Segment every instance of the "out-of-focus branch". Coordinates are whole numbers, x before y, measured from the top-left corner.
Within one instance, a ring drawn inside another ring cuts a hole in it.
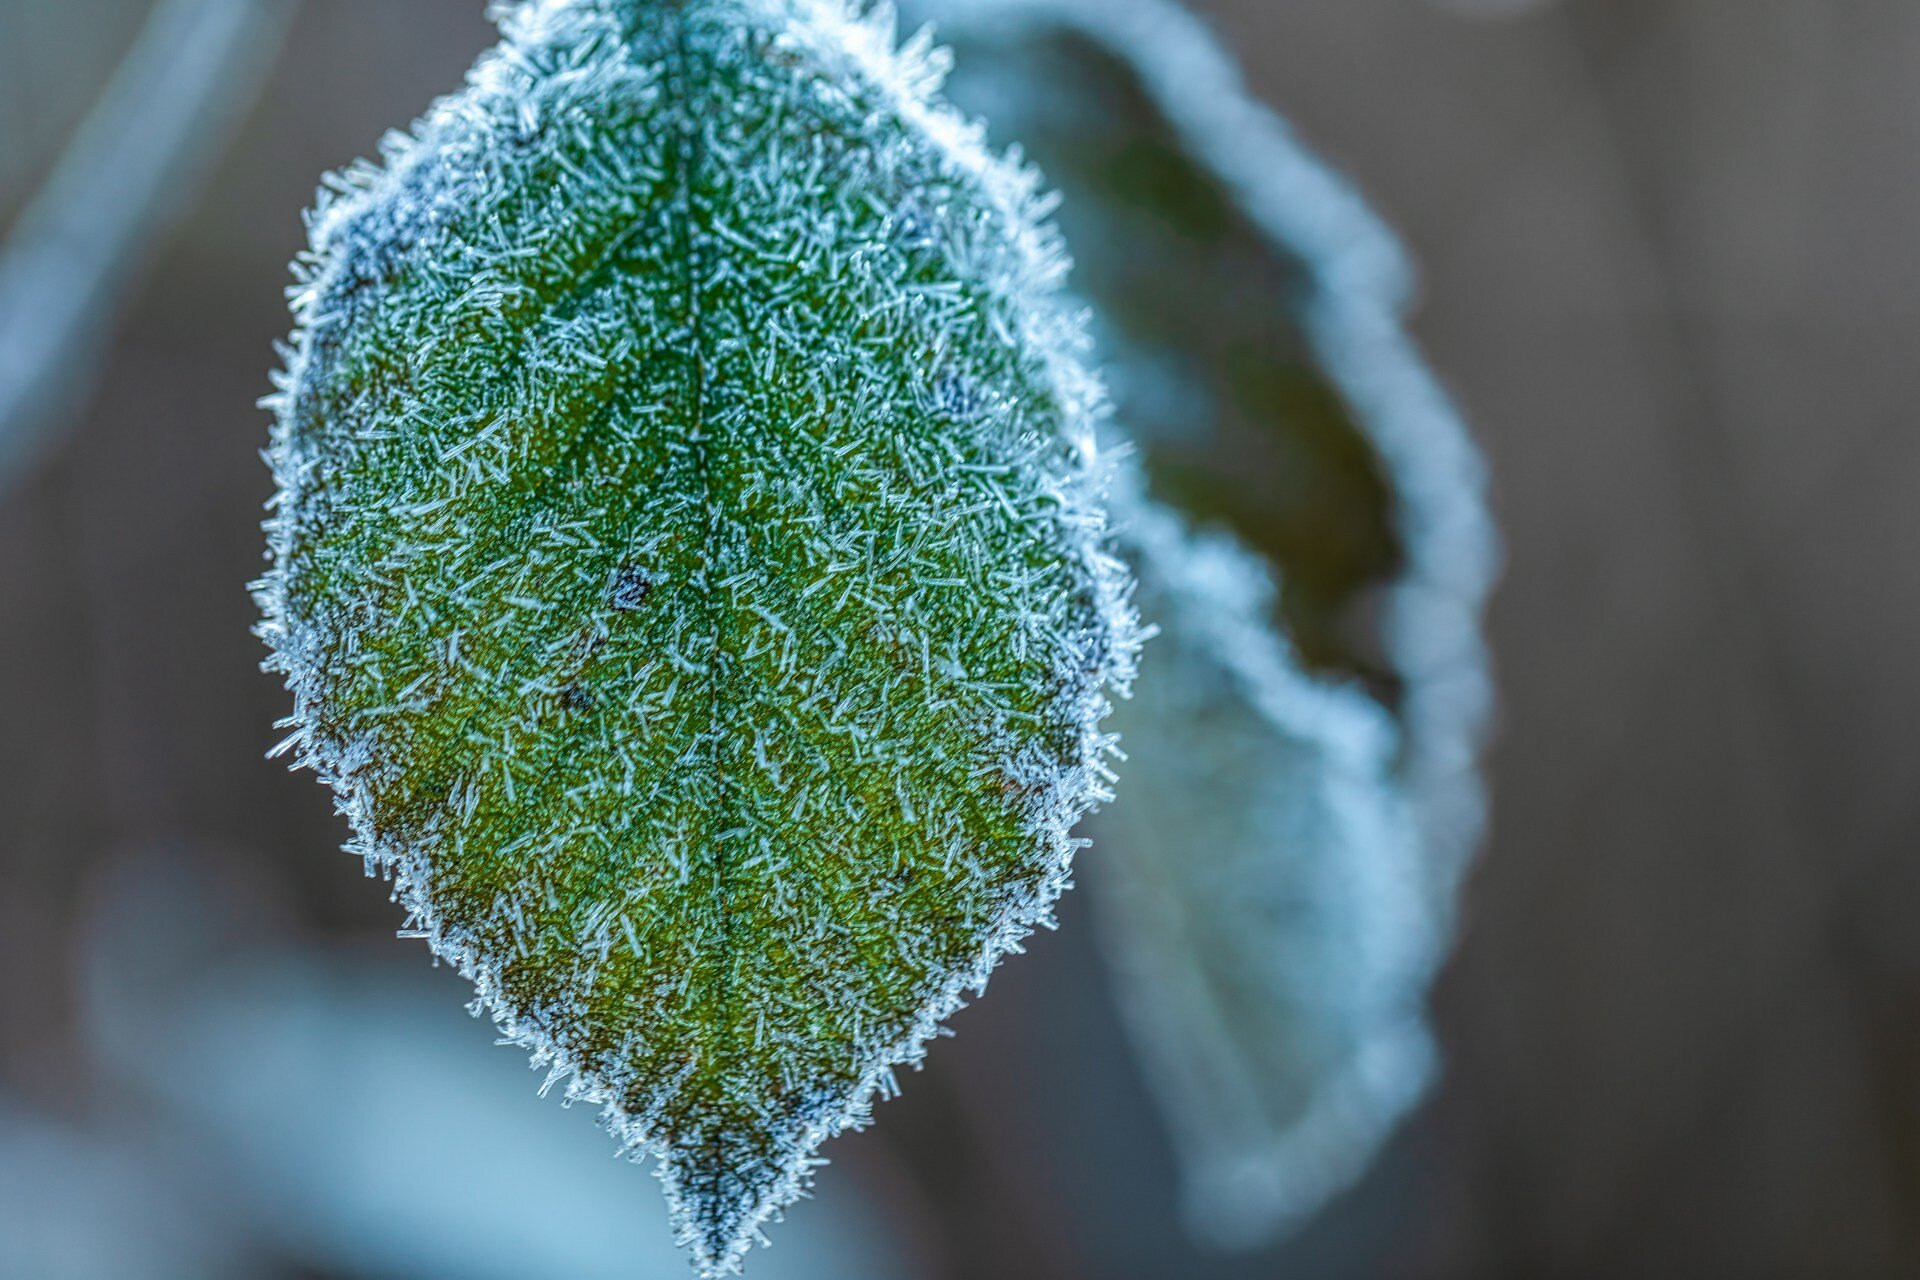
[[[116,305],[164,235],[185,212],[247,107],[255,100],[280,47],[297,0],[160,0],[100,98],[79,128],[44,186],[20,214],[9,241],[0,248],[0,497],[35,458],[85,387]]]

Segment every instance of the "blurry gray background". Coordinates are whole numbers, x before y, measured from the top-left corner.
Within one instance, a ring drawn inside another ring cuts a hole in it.
[[[1166,1146],[1110,1010],[1080,901],[1007,967],[871,1132],[832,1144],[833,1166],[748,1274],[1059,1280],[1291,1277],[1894,1277],[1920,1275],[1920,868],[1912,852],[1920,765],[1920,251],[1920,7],[1909,0],[1452,0],[1212,0],[1201,6],[1267,98],[1372,196],[1424,267],[1417,333],[1490,454],[1510,568],[1490,622],[1503,700],[1491,842],[1470,887],[1463,944],[1436,997],[1449,1068],[1438,1093],[1364,1183],[1288,1245],[1253,1259],[1193,1254],[1179,1233]],[[461,1013],[462,984],[391,934],[401,915],[346,856],[323,789],[263,758],[288,699],[257,667],[245,582],[259,570],[265,415],[252,410],[286,321],[280,292],[314,182],[450,89],[490,35],[477,0],[307,0],[256,109],[113,318],[97,371],[41,460],[0,495],[0,1275],[28,1280],[165,1277],[679,1276],[651,1179],[609,1161],[587,1118],[530,1098],[535,1080]],[[141,24],[139,0],[0,0],[0,227],[16,215]]]

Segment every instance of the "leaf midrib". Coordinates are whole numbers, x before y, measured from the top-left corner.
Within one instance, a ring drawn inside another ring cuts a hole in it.
[[[701,584],[697,593],[704,606],[710,636],[707,679],[708,711],[707,768],[717,789],[709,820],[709,845],[713,862],[713,902],[718,915],[720,946],[717,1007],[723,1074],[734,1057],[732,966],[735,924],[728,891],[729,862],[726,833],[732,829],[729,781],[720,763],[719,740],[723,695],[722,656],[725,650],[725,615],[715,594],[715,582],[727,576],[715,561],[722,544],[719,526],[722,516],[715,494],[708,428],[704,307],[700,284],[703,245],[696,192],[708,158],[705,137],[699,118],[687,0],[671,0],[667,19],[676,25],[668,45],[668,92],[676,116],[676,166],[681,178],[677,195],[682,298],[687,312],[687,339],[691,370],[689,442],[706,521],[700,563]],[[708,1136],[709,1155],[718,1158],[717,1131]]]

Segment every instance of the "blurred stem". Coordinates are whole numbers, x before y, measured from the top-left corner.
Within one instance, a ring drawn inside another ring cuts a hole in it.
[[[165,234],[186,211],[246,109],[254,101],[281,46],[297,0],[157,0],[151,15],[42,188],[22,211],[0,253],[0,499],[70,414],[87,384],[117,304]]]

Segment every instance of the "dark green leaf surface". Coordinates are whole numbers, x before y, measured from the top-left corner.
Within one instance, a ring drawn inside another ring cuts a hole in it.
[[[926,97],[938,68],[835,0],[541,0],[508,13],[503,44],[374,169],[350,172],[317,215],[272,458],[280,485],[262,627],[297,698],[295,745],[335,785],[369,866],[391,874],[420,931],[476,981],[485,1007],[638,1152],[655,1152],[677,1220],[708,1274],[733,1269],[760,1223],[799,1193],[820,1142],[865,1117],[868,1101],[1063,889],[1078,817],[1105,795],[1107,688],[1127,677],[1134,640],[1119,569],[1103,550],[1090,425],[1098,394],[1077,361],[1082,336],[1054,295],[1065,264],[1031,177],[987,157],[974,133]]]

